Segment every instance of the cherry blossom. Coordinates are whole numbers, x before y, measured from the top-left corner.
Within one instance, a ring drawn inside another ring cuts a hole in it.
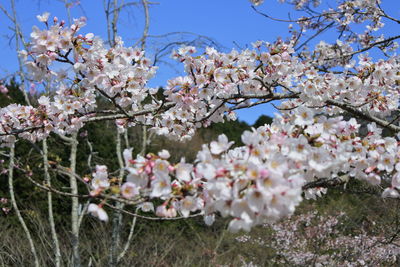
[[[89,204],[88,209],[88,213],[89,213],[95,217],[102,221],[108,221],[108,216],[106,212],[105,212],[103,208],[98,205],[94,204]]]

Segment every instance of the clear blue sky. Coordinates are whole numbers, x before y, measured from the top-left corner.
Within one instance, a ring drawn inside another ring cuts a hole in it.
[[[190,32],[210,37],[222,45],[223,51],[228,51],[234,48],[251,46],[251,43],[258,40],[273,41],[279,36],[283,37],[287,36],[287,24],[268,20],[254,12],[249,1],[243,0],[154,0],[160,4],[151,6],[150,13],[151,18],[149,34],[156,35],[179,31]],[[46,11],[62,20],[67,18],[63,2],[58,0],[16,0],[19,19],[22,25],[25,36],[29,36],[32,25],[37,25],[42,27],[35,16]],[[106,39],[106,28],[105,17],[102,0],[81,0],[81,7],[75,7],[71,9],[72,17],[86,16],[89,24],[83,29],[82,33],[92,32]],[[0,55],[0,71],[1,75],[12,73],[17,70],[17,63],[14,44],[8,40],[12,33],[5,25],[11,25],[6,17],[0,13],[1,30]],[[129,11],[120,15],[119,33],[127,45],[132,45],[137,37],[141,36],[143,25],[142,7],[131,7]],[[266,0],[264,5],[260,6],[258,10],[280,18],[287,18],[289,13],[296,14],[288,5],[280,5],[277,0]],[[262,114],[273,115],[274,109],[266,104],[249,110],[239,111],[239,119],[252,123]],[[167,79],[177,75],[176,71],[166,66],[161,66],[158,77],[151,82],[151,86],[163,86]],[[391,15],[400,17],[400,0],[383,0],[383,5],[389,8]],[[150,43],[148,49],[150,53],[155,44],[160,46],[162,42]],[[5,8],[11,10],[8,1],[4,0],[1,4],[5,3]],[[177,65],[178,72],[182,70],[182,66]],[[170,38],[170,42],[178,39]],[[397,28],[392,31],[397,32]]]

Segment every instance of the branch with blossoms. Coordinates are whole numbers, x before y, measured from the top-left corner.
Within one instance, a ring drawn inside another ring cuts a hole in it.
[[[381,7],[381,0],[373,1],[340,1],[334,6],[326,5],[326,9],[322,9],[323,1],[299,0],[294,1],[281,1],[293,5],[301,16],[294,18],[290,14],[288,19],[275,18],[253,7],[257,13],[269,19],[282,22],[293,23],[298,26],[298,30],[291,26],[290,30],[297,43],[307,30],[315,33],[311,38],[317,36],[325,29],[336,29],[338,33],[338,38],[348,43],[358,44],[365,48],[377,41],[381,40],[382,36],[373,34],[384,27],[386,21],[398,24],[398,19],[388,15]],[[359,34],[352,29],[355,25],[360,25],[364,28],[364,32]],[[256,6],[260,5],[264,1],[250,1]],[[398,46],[389,45],[395,48]]]
[[[242,137],[245,146],[230,149],[232,143],[223,135],[200,150],[194,165],[183,161],[175,165],[167,161],[169,155],[165,150],[157,155],[151,154],[132,159],[130,149],[124,152],[127,174],[126,181],[121,187],[121,193],[124,197],[145,196],[150,200],[160,199],[163,203],[154,210],[157,216],[170,218],[182,214],[184,218],[197,211],[202,213],[208,223],[212,222],[215,213],[233,217],[229,225],[232,232],[240,229],[249,230],[252,226],[262,223],[274,221],[293,213],[294,208],[301,202],[303,189],[307,198],[314,198],[313,194],[322,195],[321,187],[328,187],[344,183],[343,173],[347,173],[349,177],[367,181],[375,185],[381,183],[381,176],[387,173],[394,174],[392,180],[392,188],[388,188],[383,192],[383,196],[398,195],[397,188],[398,175],[394,167],[399,160],[396,154],[398,144],[394,138],[388,137],[382,139],[378,128],[373,124],[368,125],[369,133],[364,138],[358,135],[360,125],[353,119],[347,121],[340,117],[328,118],[322,115],[314,117],[313,110],[302,107],[286,112],[284,116],[276,118],[272,125],[260,127],[252,132],[245,132]],[[106,170],[103,166],[99,177],[96,173],[92,183],[102,185],[94,190],[109,190],[110,185],[106,174]]]
[[[4,135],[10,135],[8,121],[16,120],[21,128],[31,130],[32,122],[49,129],[38,131],[44,137],[51,131],[66,133],[80,129],[86,121],[96,121],[104,119],[129,118],[125,126],[140,124],[151,125],[157,133],[170,135],[180,139],[186,139],[193,135],[195,128],[215,122],[222,121],[229,110],[237,109],[234,102],[227,100],[252,98],[266,100],[261,103],[287,98],[299,98],[306,106],[314,106],[318,103],[334,104],[344,110],[393,129],[394,125],[373,117],[364,111],[372,109],[380,114],[384,112],[388,114],[395,109],[397,79],[396,66],[391,65],[394,58],[371,69],[363,57],[357,72],[347,76],[345,72],[337,74],[327,73],[316,79],[321,73],[314,66],[322,60],[331,61],[331,57],[326,58],[321,49],[326,47],[322,45],[318,53],[319,58],[304,59],[296,56],[291,44],[280,41],[274,44],[265,44],[269,52],[263,52],[261,43],[256,43],[256,50],[242,52],[220,53],[210,48],[200,57],[189,55],[195,52],[195,47],[181,48],[172,55],[184,64],[189,76],[175,78],[169,81],[165,93],[168,104],[160,106],[158,101],[153,98],[152,103],[144,104],[146,98],[153,95],[156,90],[145,88],[146,81],[154,74],[155,68],[151,67],[141,51],[122,47],[121,41],[116,48],[105,49],[100,40],[91,34],[75,36],[77,31],[83,26],[84,20],[77,20],[71,29],[64,29],[61,23],[41,32],[37,29],[32,37],[40,43],[32,46],[32,51],[28,53],[36,59],[25,63],[32,68],[34,77],[53,79],[62,84],[56,98],[60,105],[43,96],[39,102],[41,109],[25,107],[18,107],[40,115],[26,119],[23,112],[16,118],[11,118],[3,123]],[[58,79],[57,73],[52,74],[49,68],[53,60],[51,55],[57,55],[66,58],[74,49],[75,62],[68,60],[74,67],[75,74],[79,79],[69,78],[75,83],[68,85]],[[120,113],[106,117],[87,118],[84,114],[95,114],[96,103],[93,99],[98,93],[108,98]],[[42,51],[45,36],[54,35],[50,41],[51,46]],[[377,83],[384,85],[380,91],[372,90],[369,94],[365,88],[370,88]],[[381,80],[377,77],[384,72],[390,74]],[[55,45],[57,38],[62,38],[60,46]],[[169,107],[165,112],[159,113],[161,107]],[[349,97],[348,85],[354,90]],[[102,52],[96,57],[95,47]],[[281,97],[277,94],[278,89],[284,93]],[[64,39],[65,34],[70,37],[70,42]],[[33,138],[33,134],[26,134],[26,138]],[[346,105],[336,104],[341,99]],[[343,46],[346,50],[351,51],[351,47]],[[353,97],[360,94],[365,96],[360,98]],[[363,107],[351,110],[351,106]],[[50,109],[55,114],[46,114]],[[207,64],[209,69],[200,67]],[[13,106],[13,113],[18,112]],[[235,104],[240,106],[240,100]]]

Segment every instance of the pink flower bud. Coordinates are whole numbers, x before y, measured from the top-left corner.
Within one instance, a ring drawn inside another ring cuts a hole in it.
[[[3,85],[0,85],[0,92],[3,94],[7,94],[8,93],[8,89]]]

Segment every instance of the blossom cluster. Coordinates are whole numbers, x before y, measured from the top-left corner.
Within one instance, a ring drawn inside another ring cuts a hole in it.
[[[360,126],[355,119],[345,120],[341,117],[328,118],[323,115],[314,114],[313,109],[301,107],[276,116],[272,124],[263,126],[243,133],[242,140],[245,146],[233,148],[225,135],[219,136],[218,140],[206,145],[198,153],[194,164],[182,161],[175,165],[168,162],[169,154],[166,150],[156,155],[139,156],[133,160],[129,149],[124,152],[127,173],[126,181],[120,190],[123,197],[131,199],[140,195],[148,201],[160,199],[164,202],[156,208],[156,216],[174,217],[180,214],[185,217],[194,212],[204,213],[206,223],[211,223],[215,213],[232,217],[229,227],[231,231],[245,230],[249,231],[254,225],[275,221],[292,214],[302,199],[302,189],[305,184],[322,178],[339,177],[344,174],[377,185],[389,174],[393,174],[392,187],[384,191],[384,196],[396,197],[396,190],[399,186],[397,170],[399,163],[398,144],[395,138],[381,136],[381,130],[374,124],[367,125],[368,133],[363,137],[358,136]],[[92,182],[93,189],[106,189],[110,186],[104,166],[98,166]],[[307,199],[326,192],[325,188],[305,191]]]
[[[229,53],[221,53],[212,48],[206,48],[205,53],[197,56],[195,47],[183,47],[173,53],[172,57],[184,64],[184,68],[187,75],[169,80],[165,92],[167,99],[177,105],[162,114],[158,124],[155,129],[157,133],[181,138],[192,136],[195,127],[207,126],[211,123],[223,121],[226,114],[229,119],[235,119],[234,113],[230,112],[229,104],[240,106],[246,104],[246,97],[251,95],[253,98],[271,96],[276,85],[292,86],[292,79],[299,79],[303,70],[302,65],[297,57],[291,56],[294,51],[290,44],[280,41],[274,44],[265,44],[261,41],[255,45],[258,49],[254,50],[247,49],[242,51],[233,50]],[[265,52],[260,48],[264,47],[270,52]]]
[[[157,92],[144,86],[155,73],[156,67],[152,66],[149,60],[144,56],[144,52],[138,49],[124,47],[122,41],[118,38],[116,46],[108,49],[101,39],[90,33],[83,36],[77,33],[85,24],[85,18],[75,20],[71,27],[66,27],[64,22],[54,18],[54,25],[48,26],[48,14],[39,16],[39,20],[45,23],[47,27],[44,31],[34,26],[28,51],[21,51],[20,56],[24,61],[31,79],[35,82],[45,82],[47,86],[58,88],[53,92],[48,92],[39,98],[37,107],[18,105],[14,104],[0,110],[1,115],[0,130],[2,137],[2,143],[8,143],[13,141],[12,134],[16,134],[20,137],[35,141],[43,138],[53,131],[60,134],[68,134],[79,130],[87,119],[94,115],[97,107],[96,97],[101,95],[114,104],[120,113],[126,114],[127,117],[134,112],[147,106],[142,103],[149,94]],[[144,117],[136,116],[134,121],[143,121]],[[59,64],[64,64],[67,68],[60,68]]]
[[[364,33],[357,36],[350,35],[348,39],[350,41],[356,41],[362,43],[363,39],[362,37],[369,39],[367,43],[363,43],[366,45],[375,38],[371,33],[376,31],[383,27],[382,17],[385,15],[380,6],[382,0],[354,0],[350,1],[346,0],[338,1],[336,8],[328,5],[328,8],[324,10],[320,10],[313,16],[305,16],[298,18],[297,23],[305,30],[310,30],[320,29],[333,22],[344,32],[351,32],[349,26],[352,24],[367,24]],[[286,2],[295,6],[297,10],[317,8],[321,5],[322,0],[279,0],[281,3]],[[262,4],[263,1],[259,1],[251,0],[252,3],[256,5]]]

